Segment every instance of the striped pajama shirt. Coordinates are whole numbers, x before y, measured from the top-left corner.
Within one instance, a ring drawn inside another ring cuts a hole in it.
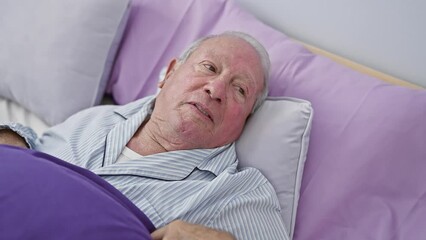
[[[257,169],[251,168],[237,169],[238,162],[234,143],[214,149],[200,149],[165,152],[123,162],[115,162],[127,143],[146,118],[150,115],[155,98],[149,97],[122,106],[99,106],[77,113],[63,123],[52,128],[38,138],[27,128],[15,123],[8,126],[25,137],[33,149],[47,153],[71,163],[88,169],[102,177],[125,195],[150,218],[154,225],[158,228],[178,219],[230,232],[238,239],[288,239],[288,233],[281,218],[279,203],[272,185]]]

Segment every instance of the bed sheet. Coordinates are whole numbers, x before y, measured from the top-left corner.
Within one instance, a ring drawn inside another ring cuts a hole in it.
[[[150,234],[155,228],[146,215],[142,212],[118,190],[97,175],[85,169],[73,165],[49,155],[37,151],[4,145],[0,145],[0,231],[1,239],[80,239],[84,240],[109,239],[151,239]]]

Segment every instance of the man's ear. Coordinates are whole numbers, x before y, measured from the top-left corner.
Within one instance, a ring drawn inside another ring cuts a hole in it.
[[[161,88],[164,86],[165,82],[175,70],[176,69],[178,65],[177,60],[176,58],[173,58],[168,65],[166,73],[163,80],[162,80],[158,83],[158,87]]]

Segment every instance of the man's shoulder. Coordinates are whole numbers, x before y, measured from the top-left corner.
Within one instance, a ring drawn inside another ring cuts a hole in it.
[[[252,186],[253,189],[256,188],[262,187],[266,184],[270,184],[269,180],[263,175],[259,169],[251,167],[246,167],[242,168],[238,168],[236,174],[239,178],[245,179],[247,184]]]
[[[230,166],[227,171],[222,172],[226,175],[228,175],[229,181],[226,181],[230,184],[233,185],[237,183],[237,188],[243,190],[238,195],[243,196],[246,194],[250,194],[254,192],[262,192],[267,195],[273,198],[275,203],[277,203],[274,198],[276,198],[276,193],[272,184],[268,178],[258,169],[253,167],[239,167],[239,160],[237,155],[236,166]]]
[[[230,144],[217,148],[210,154],[214,156],[214,161],[206,161],[203,170],[209,170],[217,176],[223,175],[225,177],[229,179],[231,184],[241,181],[247,189],[254,189],[266,184],[270,184],[268,180],[259,169],[252,167],[240,167],[239,162],[240,160],[237,153],[235,142]]]

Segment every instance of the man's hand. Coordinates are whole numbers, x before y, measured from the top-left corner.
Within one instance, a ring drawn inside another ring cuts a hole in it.
[[[24,139],[19,135],[13,131],[9,129],[0,129],[0,144],[4,144],[9,145],[16,146],[24,148],[28,148],[28,147]]]
[[[172,222],[164,227],[158,229],[151,234],[152,240],[235,240],[235,238],[230,234],[226,232],[221,231],[198,225],[187,223],[183,221],[178,220]]]

